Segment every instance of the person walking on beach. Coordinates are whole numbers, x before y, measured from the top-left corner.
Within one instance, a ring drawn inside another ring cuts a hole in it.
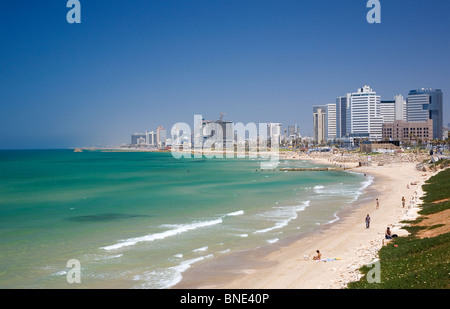
[[[402,207],[405,208],[405,199],[403,195],[402,200]]]
[[[365,219],[366,227],[366,229],[369,228],[370,224],[370,217],[368,213]]]
[[[377,197],[376,202],[376,209],[379,209],[379,201]]]

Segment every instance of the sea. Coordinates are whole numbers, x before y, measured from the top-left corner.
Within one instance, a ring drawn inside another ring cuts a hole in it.
[[[76,152],[71,149],[58,150],[0,150],[0,288],[24,289],[87,288],[166,289],[179,283],[187,269],[227,254],[273,245],[284,239],[311,232],[320,227],[340,220],[340,213],[358,200],[373,181],[371,177],[347,171],[279,171],[280,168],[307,168],[318,166],[310,161],[281,159],[277,168],[262,171],[260,158],[176,158],[169,152],[128,152],[95,150]]]

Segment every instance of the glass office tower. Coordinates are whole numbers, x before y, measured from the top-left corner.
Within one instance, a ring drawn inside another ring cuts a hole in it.
[[[443,92],[439,89],[422,88],[417,90],[411,90],[408,95],[407,100],[407,121],[411,122],[433,120],[433,139],[442,139],[443,133]]]

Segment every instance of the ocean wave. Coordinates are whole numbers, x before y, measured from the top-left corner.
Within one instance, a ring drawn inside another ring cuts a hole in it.
[[[156,240],[160,240],[177,235],[200,228],[207,227],[222,223],[222,218],[212,220],[196,222],[190,224],[174,225],[175,228],[163,232],[145,235],[143,236],[123,240],[118,243],[109,246],[101,247],[101,249],[109,251],[110,250],[115,250],[120,249],[124,247],[135,245],[141,242],[151,242]]]
[[[354,186],[356,185],[344,184],[343,183],[328,185],[329,186],[318,185],[314,186],[314,192],[322,197],[339,196],[348,197],[352,197],[351,202],[356,201],[359,196],[363,193],[365,189],[373,183],[373,177],[367,175],[367,179],[360,183],[359,187]]]
[[[244,211],[243,210],[239,210],[239,211],[232,212],[225,215],[226,216],[236,216],[243,215],[244,213]]]
[[[372,184],[374,180],[374,177],[370,176],[366,176],[367,178],[366,180],[361,183],[361,187],[357,190],[356,194],[355,194],[353,199],[352,202],[356,201],[360,195],[364,193],[364,190]]]
[[[236,236],[240,236],[238,237],[244,238],[248,237],[248,234],[244,233],[242,234],[233,234]]]
[[[214,257],[213,253],[208,255],[199,257],[183,261],[178,265],[163,269],[157,270],[148,271],[141,274],[133,276],[133,280],[138,281],[145,281],[138,287],[143,288],[151,288],[164,289],[169,288],[175,285],[181,281],[182,277],[182,273],[189,269],[192,265],[198,262]]]
[[[340,219],[337,214],[337,213],[336,211],[333,215],[334,219],[331,220],[326,223],[329,224],[330,224],[335,222],[339,220],[340,220]]]
[[[279,238],[273,238],[275,239],[266,240],[267,243],[271,244],[275,243],[279,241]]]
[[[255,231],[254,233],[257,234],[265,233],[276,229],[280,229],[288,225],[290,221],[295,220],[298,216],[298,212],[302,211],[310,205],[310,201],[306,201],[301,205],[293,206],[275,207],[270,211],[260,214],[260,216],[270,218],[269,221],[276,221],[275,225],[271,226],[271,227]]]
[[[317,185],[313,187],[314,191],[317,193],[321,193],[322,190],[320,190],[326,188],[322,185]]]
[[[162,228],[171,228],[168,230],[163,232],[150,234],[142,236],[119,241],[118,243],[109,246],[101,247],[101,249],[109,251],[110,250],[115,250],[120,249],[124,247],[131,246],[141,242],[151,242],[156,240],[160,240],[177,235],[201,228],[223,223],[223,218],[228,217],[239,216],[244,214],[244,210],[239,210],[237,211],[231,212],[224,215],[217,219],[210,220],[206,221],[201,221],[188,224],[169,224],[161,225]]]

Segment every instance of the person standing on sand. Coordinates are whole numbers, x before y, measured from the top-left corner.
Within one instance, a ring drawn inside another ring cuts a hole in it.
[[[405,208],[405,199],[403,195],[402,200],[402,207]]]
[[[366,227],[366,229],[369,228],[370,224],[370,217],[368,213],[365,219]]]
[[[377,197],[376,202],[376,209],[379,209],[379,201]]]

